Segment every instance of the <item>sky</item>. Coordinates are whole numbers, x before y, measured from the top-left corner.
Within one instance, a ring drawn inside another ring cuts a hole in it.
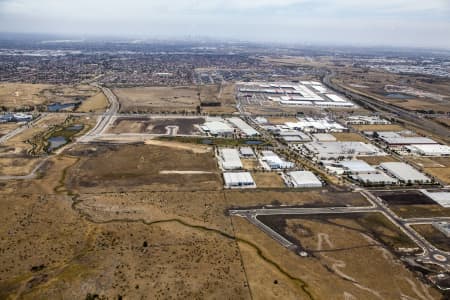
[[[440,48],[450,49],[450,0],[205,0],[20,0],[0,0],[0,32],[48,33],[87,36],[100,35],[148,38],[200,38],[207,37],[216,39],[301,44],[311,44]]]

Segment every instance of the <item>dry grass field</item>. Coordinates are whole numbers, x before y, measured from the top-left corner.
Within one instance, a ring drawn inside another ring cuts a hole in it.
[[[46,99],[43,95],[40,95],[40,92],[46,89],[52,87],[48,85],[35,84],[9,83],[0,83],[0,107],[4,107],[9,110],[15,109],[23,107],[33,107],[45,103]]]
[[[210,114],[231,114],[237,112],[236,105],[236,88],[235,84],[226,84],[221,87],[218,85],[205,85],[199,86],[200,100],[202,103],[207,102],[220,102],[221,106],[202,106],[202,112]]]
[[[60,85],[56,86],[51,86],[41,91],[40,95],[46,99],[46,104],[53,103],[70,103],[88,100],[92,103],[92,98],[99,94],[99,89],[90,85]]]
[[[101,92],[95,95],[90,97],[83,101],[81,105],[77,108],[77,112],[104,112],[108,106],[109,104],[107,99],[105,95]]]
[[[253,172],[252,176],[258,188],[285,188],[286,186],[283,180],[279,174],[275,172]]]
[[[200,105],[199,92],[196,86],[187,86],[183,87],[147,87],[127,88],[115,89],[114,92],[117,96],[121,105],[120,112],[151,112],[155,113],[162,112],[196,112],[196,108]]]
[[[423,224],[419,225],[414,225],[412,226],[414,230],[415,230],[427,240],[436,247],[441,250],[445,251],[450,252],[450,244],[448,241],[448,237],[446,236],[440,231],[430,224]]]
[[[355,133],[347,133],[343,132],[345,133],[335,133],[331,134],[336,138],[337,141],[347,142],[345,141],[365,142],[368,143],[367,139],[360,135]]]
[[[170,147],[140,144],[142,145],[117,146],[111,145],[81,146],[73,151],[72,155],[83,157],[77,165],[69,171],[68,184],[70,189],[84,192],[150,190],[150,191],[189,190],[221,190],[222,184],[215,159],[212,152],[200,153],[185,149]],[[179,171],[204,171],[206,174],[166,174],[162,171],[168,172]]]
[[[1,137],[7,134],[12,131],[21,126],[20,124],[16,123],[3,123],[1,124],[0,125],[0,137]]]
[[[241,161],[245,170],[254,171],[252,170],[260,169],[261,167],[258,160],[254,159],[241,159]]]
[[[376,224],[377,230],[388,235],[396,236],[400,234],[394,226],[389,226],[386,222],[377,220],[370,220],[366,223],[354,220],[354,218],[308,218],[280,220],[279,224],[291,238],[300,241],[302,246],[313,256],[303,258],[284,248],[265,234],[242,218],[233,217],[233,224],[237,235],[245,241],[250,240],[254,243],[239,242],[242,258],[253,297],[259,299],[267,299],[271,298],[286,299],[397,299],[404,297],[423,299],[440,299],[439,292],[419,281],[388,249],[382,242],[375,239],[372,234],[374,230],[372,226]],[[369,260],[371,267],[366,268]]]
[[[444,168],[424,168],[424,171],[429,174],[437,178],[441,181],[446,184],[450,184],[450,167],[446,167]]]
[[[270,124],[277,125],[283,125],[288,122],[290,122],[294,123],[298,122],[298,119],[294,117],[269,117],[267,119]]]
[[[391,210],[399,216],[403,218],[420,218],[443,217],[450,217],[450,208],[446,208],[442,207],[436,203],[437,204],[421,204],[399,205],[392,205]]]
[[[352,125],[352,127],[360,131],[400,131],[405,130],[405,128],[399,125],[395,124],[391,124],[389,125]]]
[[[368,156],[358,157],[358,159],[366,162],[371,165],[375,165],[375,166],[385,162],[394,162],[398,161],[397,159],[389,155],[385,155],[387,156]]]

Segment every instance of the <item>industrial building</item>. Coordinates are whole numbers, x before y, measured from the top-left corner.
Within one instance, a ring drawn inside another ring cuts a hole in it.
[[[450,238],[450,223],[448,222],[435,222],[431,224],[435,227],[435,228],[441,232],[448,238]]]
[[[223,174],[225,185],[225,187],[230,188],[256,188],[256,185],[250,173],[248,172],[238,172],[234,173],[228,172]]]
[[[343,97],[331,92],[319,82],[313,81],[303,81],[299,83],[288,83],[244,82],[238,83],[239,89],[239,93],[246,95],[257,95],[262,96],[269,100],[278,102],[284,105],[316,106],[325,107],[354,107],[355,105]]]
[[[441,192],[429,192],[425,190],[421,190],[422,193],[431,199],[436,202],[440,205],[445,208],[450,208],[450,193],[449,191]]]
[[[360,160],[347,160],[339,163],[342,168],[343,168],[345,173],[350,174],[365,174],[376,173],[377,171],[376,169],[364,161]]]
[[[286,122],[285,125],[290,129],[296,130],[300,130],[304,132],[313,133],[318,133],[339,132],[343,132],[347,130],[347,128],[336,122],[327,119],[323,119],[306,118],[301,120],[300,118],[298,122]]]
[[[352,175],[351,178],[365,185],[372,186],[388,185],[392,185],[398,183],[398,180],[389,176],[383,172],[379,171],[376,173],[360,173],[356,175]]]
[[[201,127],[203,131],[210,134],[214,136],[230,136],[234,133],[234,129],[223,120],[222,121],[218,120],[214,120],[206,122],[201,126]]]
[[[424,156],[450,156],[450,147],[446,145],[435,144],[425,145],[418,145],[414,145],[406,146],[406,149],[413,153]]]
[[[261,160],[260,158],[261,165],[266,166],[266,169],[270,170],[285,169],[293,168],[295,166],[294,163],[286,161],[281,158],[276,154],[272,151],[262,151],[261,154]]]
[[[258,136],[260,135],[258,131],[257,131],[245,122],[240,118],[236,117],[231,117],[233,118],[228,118],[227,121],[234,125],[236,127],[246,136],[251,137]]]
[[[225,170],[234,170],[243,169],[243,165],[241,161],[239,156],[239,152],[235,149],[227,148],[223,148],[219,150],[219,159],[221,163],[222,168]]]
[[[248,158],[254,158],[255,156],[255,154],[252,148],[250,147],[242,147],[239,149],[239,153],[241,157]]]
[[[377,116],[350,116],[346,119],[345,123],[348,125],[387,125],[391,124],[391,122],[387,120],[381,118]]]
[[[377,132],[373,134],[375,136],[387,145],[391,147],[413,145],[429,145],[438,144],[437,142],[429,138],[417,136],[404,136],[399,133],[395,132]]]
[[[401,162],[387,162],[380,164],[380,167],[386,171],[390,175],[398,179],[401,183],[412,184],[420,184],[431,183],[431,179],[426,176],[408,164]]]
[[[306,171],[295,171],[293,172],[288,172],[287,174],[288,184],[293,186],[295,188],[318,188],[322,187],[322,183],[312,172]]]
[[[350,159],[359,156],[383,156],[387,154],[385,153],[373,145],[360,142],[313,142],[304,144],[305,154],[315,158],[319,160],[335,160]]]

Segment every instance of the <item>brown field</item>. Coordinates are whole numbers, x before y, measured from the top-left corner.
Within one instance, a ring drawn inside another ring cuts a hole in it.
[[[226,84],[222,86],[222,91],[220,91],[220,86],[216,85],[203,85],[199,87],[200,98],[201,102],[220,102],[222,106],[216,106],[210,107],[206,106],[202,106],[202,112],[213,114],[231,114],[237,112],[236,105],[236,89],[235,84]]]
[[[405,129],[405,128],[399,125],[393,124],[389,125],[350,125],[354,128],[360,131],[401,131]]]
[[[12,131],[21,126],[17,123],[4,123],[0,124],[0,137],[4,136],[5,135]]]
[[[438,179],[446,184],[450,184],[450,167],[447,167],[443,168],[424,168],[424,171],[429,174],[433,176],[438,178]]]
[[[448,238],[440,231],[430,224],[424,224],[422,225],[414,225],[412,226],[414,230],[415,230],[427,240],[436,247],[441,250],[445,251],[450,252],[450,243],[448,242]]]
[[[394,162],[398,161],[397,159],[389,155],[385,155],[387,156],[375,156],[371,157],[365,156],[361,157],[357,157],[358,159],[366,162],[371,165],[375,165],[375,166],[385,162]]]
[[[233,223],[237,236],[244,240],[239,245],[250,288],[254,299],[268,299],[273,298],[286,299],[397,299],[404,297],[427,299],[440,299],[439,293],[434,289],[420,282],[382,243],[374,238],[372,225],[377,224],[377,230],[391,236],[397,236],[402,234],[394,227],[382,220],[370,220],[366,223],[349,218],[308,219],[308,218],[286,220],[283,227],[288,235],[295,239],[301,241],[302,246],[314,257],[303,258],[281,246],[275,241],[242,218],[233,217]],[[367,261],[371,261],[371,267],[367,269]],[[252,244],[245,243],[251,239]]]
[[[407,157],[407,159],[415,164],[416,164],[423,168],[445,168],[446,166],[450,166],[450,158],[445,159],[445,157],[426,157],[410,156],[412,157]]]
[[[167,126],[177,126],[178,128],[176,131],[178,135],[200,135],[202,131],[196,126],[201,125],[205,122],[205,118],[197,118],[117,118],[108,130],[109,133],[119,134],[122,133],[136,133],[159,134],[167,134],[168,131]]]
[[[50,87],[49,85],[35,84],[8,83],[7,83],[0,83],[0,107],[2,106],[9,110],[24,107],[30,107],[43,104],[46,100],[45,96],[40,95],[40,92]]]
[[[9,250],[0,256],[0,299],[53,299],[58,298],[83,299],[95,295],[103,299],[135,298],[158,299],[172,297],[182,299],[194,298],[239,299],[251,299],[236,242],[220,234],[202,227],[192,227],[188,221],[179,222],[172,219],[161,219],[151,211],[153,196],[149,194],[138,196],[138,204],[147,208],[146,223],[121,221],[121,202],[135,203],[128,197],[117,198],[119,206],[108,207],[110,213],[97,218],[103,199],[99,196],[85,205],[82,199],[73,211],[70,198],[63,196],[26,196],[2,197],[0,213],[2,219],[0,248]],[[142,216],[125,208],[122,213],[131,219]],[[162,207],[173,200],[163,198]],[[183,198],[178,198],[178,203],[183,204]],[[198,214],[199,221],[192,224],[203,222]],[[231,231],[227,221],[227,231]]]
[[[21,176],[29,174],[41,160],[38,158],[33,158],[25,156],[19,156],[11,157],[0,157],[0,176]]]
[[[437,204],[433,204],[399,205],[394,205],[390,206],[391,210],[399,216],[403,218],[417,218],[424,217],[422,218],[433,217],[450,217],[450,208],[445,208],[436,203]]]
[[[275,172],[253,172],[252,176],[258,188],[285,188],[286,186],[283,180],[279,174]]]
[[[41,91],[40,95],[46,99],[45,104],[54,103],[70,103],[82,101],[88,101],[88,106],[92,105],[93,101],[91,100],[96,100],[97,103],[101,96],[96,99],[92,98],[99,94],[99,89],[95,87],[88,85],[59,85],[57,86],[51,86]]]
[[[88,98],[82,102],[82,104],[78,107],[77,112],[104,112],[108,106],[108,101],[105,95],[101,92],[89,98]]]
[[[343,142],[347,141],[364,142],[369,142],[364,137],[356,133],[333,133],[332,135],[335,137],[337,141],[343,141]]]
[[[200,105],[199,92],[196,86],[188,86],[184,87],[149,87],[127,88],[115,89],[114,92],[117,96],[121,104],[121,112],[184,112],[196,112],[196,108]]]
[[[241,159],[241,161],[245,170],[254,171],[252,170],[260,169],[261,167],[258,161],[259,160],[253,159]]]
[[[294,117],[269,117],[267,119],[270,124],[277,125],[283,125],[288,122],[292,122],[294,123],[298,122],[298,119]]]
[[[119,191],[148,190],[152,191],[189,190],[218,190],[222,188],[222,184],[215,159],[212,152],[200,153],[189,150],[170,147],[140,144],[142,145],[116,146],[80,146],[72,154],[78,156],[84,156],[76,166],[69,171],[68,180],[69,189],[94,192],[105,191]],[[197,171],[212,172],[209,174],[162,174],[161,171]],[[86,151],[87,155],[83,155]]]

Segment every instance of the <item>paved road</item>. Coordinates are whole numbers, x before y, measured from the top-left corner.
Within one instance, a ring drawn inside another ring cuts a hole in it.
[[[31,127],[39,120],[40,120],[45,113],[44,113],[32,121],[27,123],[20,127],[19,127],[3,136],[0,139],[0,144],[6,143],[8,140],[21,133],[27,129]]]
[[[259,228],[278,242],[285,247],[291,249],[296,249],[295,245],[278,233],[257,219],[258,216],[279,215],[310,215],[333,214],[370,213],[381,213],[402,231],[422,249],[422,253],[416,257],[423,262],[431,263],[439,265],[445,269],[450,271],[450,253],[442,251],[433,246],[412,228],[411,225],[416,224],[430,224],[437,221],[449,221],[450,219],[445,217],[441,218],[426,218],[402,219],[396,215],[379,199],[366,190],[361,190],[361,192],[369,201],[373,205],[364,207],[335,207],[313,208],[275,208],[245,209],[241,210],[237,209],[230,210],[229,213],[232,215],[246,218],[250,222]]]

